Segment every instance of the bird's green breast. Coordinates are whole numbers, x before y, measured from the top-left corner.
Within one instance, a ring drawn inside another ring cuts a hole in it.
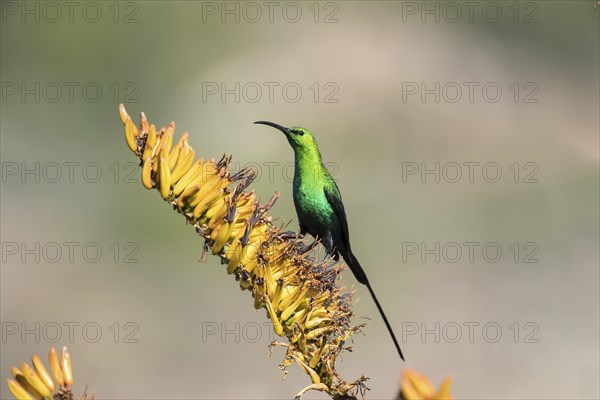
[[[298,168],[298,162],[294,178],[294,199],[297,212],[300,218],[306,226],[320,232],[332,226],[335,222],[335,215],[325,195],[325,187],[327,183],[327,176],[328,172],[324,168]]]

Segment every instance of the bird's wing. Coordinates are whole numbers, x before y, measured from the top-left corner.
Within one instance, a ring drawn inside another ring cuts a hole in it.
[[[334,211],[341,226],[345,249],[340,249],[341,254],[352,271],[357,280],[361,283],[370,287],[366,274],[358,261],[352,253],[350,245],[349,232],[347,220],[339,189],[331,177],[330,179],[330,185],[326,186],[324,190],[328,202]]]
[[[328,187],[324,188],[325,195],[330,205],[334,211],[341,226],[345,244],[346,250],[350,251],[350,245],[349,232],[346,214],[339,190],[332,178],[331,180],[332,184]]]

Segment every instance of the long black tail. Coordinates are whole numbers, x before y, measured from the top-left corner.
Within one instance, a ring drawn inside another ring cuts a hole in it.
[[[389,332],[391,337],[400,356],[403,361],[405,361],[402,351],[394,333],[390,324],[377,298],[370,284],[368,282],[366,285],[379,311]]]
[[[350,251],[348,257],[344,257],[350,268],[359,282],[366,285],[380,313],[392,339],[399,354],[402,360],[405,361],[402,351],[390,324],[385,314],[383,309],[378,300],[369,282],[363,269],[358,261]]]

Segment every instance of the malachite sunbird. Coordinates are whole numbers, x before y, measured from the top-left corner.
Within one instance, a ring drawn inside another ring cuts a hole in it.
[[[308,233],[320,241],[328,252],[336,261],[342,256],[358,281],[367,287],[385,323],[400,356],[404,360],[402,351],[389,322],[377,298],[361,265],[352,252],[350,244],[348,224],[341,195],[336,183],[324,165],[315,138],[309,130],[299,127],[292,127],[288,128],[269,121],[257,121],[256,124],[261,124],[273,127],[284,133],[295,154],[295,167],[293,183],[293,197],[296,210],[298,216],[301,235]]]

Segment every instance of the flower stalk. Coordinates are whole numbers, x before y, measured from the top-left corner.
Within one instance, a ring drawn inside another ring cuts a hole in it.
[[[241,289],[251,291],[255,309],[264,309],[276,334],[288,340],[272,342],[271,346],[283,346],[287,350],[281,366],[285,376],[287,366],[295,362],[310,378],[311,384],[298,393],[297,398],[309,390],[325,391],[334,399],[354,398],[364,395],[366,376],[349,383],[343,380],[336,371],[336,359],[343,350],[348,349],[349,338],[363,327],[351,325],[353,297],[337,282],[342,268],[330,259],[317,263],[308,253],[311,247],[304,244],[298,234],[283,231],[275,226],[268,212],[278,197],[276,192],[265,205],[260,205],[253,191],[245,191],[257,176],[257,171],[246,168],[232,175],[229,168],[231,157],[224,155],[219,161],[199,159],[188,141],[190,135],[186,132],[175,142],[175,122],[158,129],[141,113],[139,125],[135,124],[121,103],[118,110],[125,129],[125,136],[128,147],[140,160],[142,185],[148,189],[156,189],[164,200],[171,204],[205,240],[205,250],[219,257],[227,272],[234,275]]]

